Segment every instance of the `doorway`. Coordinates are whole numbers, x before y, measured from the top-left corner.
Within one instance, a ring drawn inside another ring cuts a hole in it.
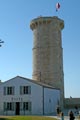
[[[20,102],[16,102],[16,113],[14,114],[19,115],[20,115]]]

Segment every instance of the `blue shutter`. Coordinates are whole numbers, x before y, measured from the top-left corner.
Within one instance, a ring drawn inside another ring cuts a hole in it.
[[[3,91],[4,93],[2,94],[6,95],[6,91],[7,93],[6,88],[5,86]]]
[[[20,86],[20,93],[22,96],[23,92],[23,86]]]
[[[28,94],[31,94],[31,86],[28,86]]]

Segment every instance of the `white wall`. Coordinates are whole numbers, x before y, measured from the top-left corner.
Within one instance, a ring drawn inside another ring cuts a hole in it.
[[[33,90],[32,95],[32,108],[33,114],[43,114],[43,106],[42,102],[43,102],[42,90],[42,86],[36,85],[35,84],[32,88],[32,92]]]
[[[7,115],[5,114],[10,115],[15,115],[15,111],[10,111],[4,112],[3,105],[4,102],[15,102],[13,103],[20,102],[31,102],[31,111],[25,111],[25,114],[24,111],[20,111],[21,116],[22,115],[26,114],[41,115],[44,113],[45,114],[50,114],[56,111],[57,102],[60,98],[60,94],[59,90],[52,89],[50,88],[44,87],[44,88],[43,90],[43,86],[36,84],[33,82],[29,82],[31,81],[20,77],[16,77],[12,79],[1,84],[0,85],[0,114]],[[15,88],[15,94],[13,95],[4,95],[3,93],[3,89],[4,87],[8,87],[10,86],[14,86]],[[31,86],[31,94],[21,95],[20,94],[20,86]],[[44,103],[43,101],[44,99]]]
[[[44,114],[56,114],[56,108],[58,104],[58,99],[60,102],[60,90],[52,89],[48,88],[44,88]]]
[[[28,110],[27,113],[25,111],[25,114],[38,114],[42,114],[42,86],[35,84],[32,82],[31,82],[28,80],[23,79],[19,77],[15,77],[17,78],[13,78],[13,79],[8,81],[1,84],[0,85],[0,114],[4,114],[3,106],[3,102],[25,102],[29,101],[33,104],[30,104],[33,106],[31,108],[33,109],[29,112]],[[15,95],[3,95],[3,90],[4,86],[14,86],[15,88]],[[20,86],[26,86],[24,85],[29,86],[31,86],[31,94],[27,95],[20,95]],[[10,112],[7,112],[7,114],[9,113],[12,114]],[[20,114],[24,114],[23,112]],[[15,115],[15,112],[14,113]]]

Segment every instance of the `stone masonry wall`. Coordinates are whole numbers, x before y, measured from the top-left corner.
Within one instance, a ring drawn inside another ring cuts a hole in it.
[[[31,22],[30,26],[33,31],[34,36],[33,47],[33,80],[41,81],[42,82],[48,84],[52,86],[60,89],[61,91],[61,106],[63,106],[64,92],[64,81],[63,64],[63,53],[62,44],[61,35],[61,31],[64,27],[64,23],[63,20],[62,20],[57,17],[40,17],[38,18],[37,18],[31,21]]]

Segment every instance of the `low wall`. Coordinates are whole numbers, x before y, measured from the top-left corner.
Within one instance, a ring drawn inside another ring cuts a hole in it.
[[[80,98],[74,98],[70,97],[72,98],[65,98],[64,101],[64,107],[67,108],[75,108],[77,106],[79,109],[80,107]]]

